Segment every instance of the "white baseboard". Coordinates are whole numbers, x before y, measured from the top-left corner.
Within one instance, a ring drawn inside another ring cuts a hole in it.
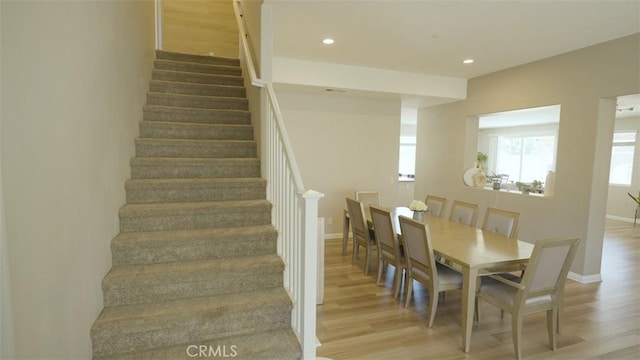
[[[583,284],[588,284],[593,283],[602,282],[602,279],[601,274],[587,275],[588,276],[577,274],[578,273],[569,272],[568,274],[568,278]]]
[[[342,239],[343,235],[342,233],[326,233],[324,237],[325,240],[334,239]]]
[[[606,215],[606,219],[611,220],[621,221],[623,222],[634,223],[634,219],[633,218],[629,218],[616,216],[610,215]]]

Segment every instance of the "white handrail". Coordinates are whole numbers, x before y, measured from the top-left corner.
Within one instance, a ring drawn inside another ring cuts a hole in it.
[[[261,89],[262,110],[260,128],[262,145],[261,162],[267,182],[267,199],[273,203],[272,223],[278,231],[278,252],[285,264],[283,278],[285,287],[293,302],[291,325],[301,345],[303,359],[315,359],[317,342],[316,335],[316,314],[318,257],[317,253],[318,243],[318,202],[325,194],[310,190],[305,191],[272,84],[257,77],[254,61],[249,43],[249,37],[240,0],[234,0],[233,4],[240,35],[241,51],[252,85]]]

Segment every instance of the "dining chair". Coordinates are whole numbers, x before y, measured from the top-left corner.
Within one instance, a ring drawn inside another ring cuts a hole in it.
[[[376,191],[355,191],[355,200],[362,202],[366,212],[370,205],[380,206],[380,192]],[[346,251],[348,246],[348,237],[350,221],[349,217],[348,210],[344,210],[343,219],[343,241],[342,256],[346,255]]]
[[[470,203],[457,200],[454,200],[452,207],[450,216],[450,220],[459,223],[469,226],[475,226],[477,219],[478,205]]]
[[[377,246],[379,260],[377,285],[381,285],[382,274],[389,264],[393,266],[395,271],[393,284],[394,294],[394,299],[399,297],[404,272],[406,268],[404,256],[399,243],[396,230],[394,229],[392,213],[384,209],[371,205],[370,209],[374,230],[374,234]]]
[[[485,214],[482,226],[483,230],[501,234],[512,239],[516,239],[518,232],[518,224],[520,213],[489,207],[488,207]]]
[[[448,199],[440,197],[431,195],[427,195],[425,202],[428,208],[426,212],[436,217],[441,217],[444,213],[443,211]]]
[[[428,328],[432,327],[438,303],[438,295],[442,292],[460,289],[462,288],[462,275],[459,273],[450,269],[445,266],[435,262],[429,226],[426,224],[401,215],[399,219],[407,262],[407,291],[405,307],[409,306],[412,297],[413,287],[413,280],[420,281],[428,290],[429,297],[428,314]]]
[[[355,264],[358,256],[360,246],[365,247],[365,259],[364,274],[368,275],[370,268],[370,263],[373,249],[375,245],[372,233],[368,225],[363,204],[359,201],[347,197],[347,206],[352,229],[353,239],[353,245],[352,264]]]
[[[579,242],[578,238],[544,239],[536,242],[526,271],[521,278],[509,274],[489,275],[493,281],[483,282],[478,292],[476,302],[481,299],[501,309],[512,314],[512,336],[515,354],[517,359],[521,359],[522,324],[524,315],[537,312],[546,311],[547,317],[547,331],[551,348],[555,351],[557,327],[564,286],[567,275],[575,255]],[[478,308],[476,304],[476,312]]]

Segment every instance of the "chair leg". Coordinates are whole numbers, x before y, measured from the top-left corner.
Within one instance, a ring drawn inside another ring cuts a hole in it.
[[[359,250],[359,244],[358,244],[356,239],[354,237],[353,243],[352,260],[352,264],[356,265],[356,262]]]
[[[344,211],[343,226],[343,241],[342,256],[346,255],[346,252],[348,244],[349,227],[350,223],[350,219],[346,210]]]
[[[438,303],[439,293],[436,293],[433,289],[429,289],[429,295],[428,316],[429,316],[428,321],[428,328],[432,327],[436,312]]]
[[[555,352],[557,343],[556,338],[556,333],[557,319],[558,313],[557,309],[554,305],[551,309],[547,310],[547,322],[549,341],[551,347]]]
[[[365,248],[365,262],[364,271],[364,275],[368,275],[369,274],[370,266],[370,249],[367,245]]]
[[[520,360],[521,358],[521,345],[520,343],[522,331],[522,315],[516,312],[512,312],[512,334],[514,350],[517,359]]]
[[[378,271],[378,275],[376,283],[376,285],[380,285],[381,283],[382,275],[384,268],[384,263],[382,259],[379,260]]]
[[[413,289],[413,281],[411,277],[409,276],[407,276],[407,293],[405,301],[405,308],[408,308],[411,300]]]
[[[394,299],[398,299],[400,292],[400,288],[402,284],[402,277],[403,269],[396,265],[394,271],[395,271],[394,276],[394,281],[395,285],[394,292]]]

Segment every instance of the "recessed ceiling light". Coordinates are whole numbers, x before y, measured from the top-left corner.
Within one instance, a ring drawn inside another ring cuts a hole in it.
[[[466,64],[470,64],[474,63],[474,60],[472,59],[467,59],[463,60],[463,63]]]
[[[326,38],[322,40],[323,44],[329,45],[334,44],[335,41],[332,39],[330,38]]]

